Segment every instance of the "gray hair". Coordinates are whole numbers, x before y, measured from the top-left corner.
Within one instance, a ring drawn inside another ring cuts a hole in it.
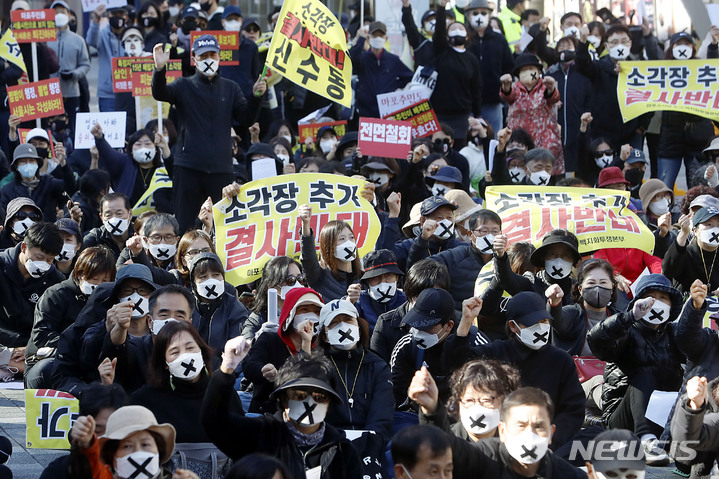
[[[146,220],[143,226],[143,236],[149,236],[154,231],[161,229],[168,226],[172,227],[175,235],[179,237],[179,224],[175,217],[167,213],[157,213]]]

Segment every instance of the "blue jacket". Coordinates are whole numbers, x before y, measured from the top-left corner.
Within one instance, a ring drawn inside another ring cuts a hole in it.
[[[86,38],[87,44],[95,47],[98,51],[98,58],[99,62],[97,96],[100,98],[114,98],[112,83],[112,57],[124,57],[126,55],[119,36],[113,33],[109,25],[100,30],[100,23],[90,22],[90,26],[87,31]]]
[[[384,248],[392,250],[396,255],[400,269],[406,272],[416,262],[439,253],[465,244],[454,236],[445,241],[439,241],[432,237],[428,240],[419,237],[405,240],[398,242],[393,245],[388,245],[386,241]]]
[[[360,295],[359,301],[354,305],[358,312],[359,316],[367,321],[369,325],[369,331],[370,335],[373,333],[377,320],[380,315],[397,308],[406,302],[406,296],[403,291],[397,290],[393,298],[388,303],[380,303],[371,298],[367,290],[363,290]]]
[[[258,49],[256,44],[252,41],[240,35],[239,54],[239,66],[224,66],[220,67],[220,73],[223,77],[233,81],[239,85],[245,97],[250,99],[253,95],[253,86],[260,73],[260,66]]]
[[[110,175],[112,179],[113,188],[115,192],[126,194],[130,198],[132,204],[132,196],[138,170],[138,166],[128,154],[119,152],[111,147],[104,137],[100,139],[95,139],[95,143],[99,154],[99,160],[98,164],[99,168],[106,170]]]
[[[398,56],[383,50],[379,57],[375,56],[370,49],[363,51],[365,40],[361,36],[355,45],[349,51],[354,71],[358,76],[358,82],[356,90],[356,106],[360,116],[380,118],[376,96],[379,94],[393,92],[404,87],[412,79],[413,73],[401,60]]]

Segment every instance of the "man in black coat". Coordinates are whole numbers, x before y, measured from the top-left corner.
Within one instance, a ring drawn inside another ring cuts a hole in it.
[[[178,79],[168,85],[166,79],[166,65],[170,55],[164,52],[161,44],[156,45],[153,52],[155,64],[152,82],[152,92],[155,99],[173,104],[177,109],[179,134],[175,156],[173,184],[175,193],[174,208],[182,233],[192,226],[203,201],[209,196],[215,201],[220,201],[222,188],[229,183],[233,173],[231,132],[229,126],[233,120],[243,125],[249,125],[258,114],[260,103],[258,97],[266,92],[266,83],[264,79],[258,80],[253,87],[253,96],[248,103],[238,84],[219,75],[219,43],[212,35],[202,35],[195,40],[192,48],[197,72],[191,77]]]

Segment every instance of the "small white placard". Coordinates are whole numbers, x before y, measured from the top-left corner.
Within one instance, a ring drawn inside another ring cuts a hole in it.
[[[88,149],[95,145],[95,139],[91,132],[92,127],[97,123],[101,126],[105,138],[111,147],[116,148],[125,148],[125,142],[126,122],[127,112],[121,111],[116,112],[99,112],[77,113],[76,118],[75,142],[74,149]]]

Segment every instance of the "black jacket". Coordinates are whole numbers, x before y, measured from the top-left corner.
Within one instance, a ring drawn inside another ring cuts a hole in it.
[[[192,322],[200,335],[215,352],[212,365],[207,365],[213,369],[220,366],[222,352],[227,341],[241,334],[243,325],[249,314],[247,310],[232,292],[226,290],[220,298],[211,303],[203,303],[196,297],[198,304],[192,315]]]
[[[22,242],[14,247],[0,252],[0,344],[9,347],[21,347],[26,346],[29,339],[34,320],[34,309],[40,298],[48,288],[65,280],[64,276],[53,266],[41,277],[24,279],[18,267],[18,257],[20,253]]]
[[[389,363],[394,348],[398,341],[409,332],[409,327],[400,324],[402,320],[410,308],[409,303],[405,303],[393,310],[379,316],[370,340],[370,348],[374,352],[388,363]]]
[[[96,323],[87,330],[83,337],[83,350],[82,354],[83,360],[88,363],[94,363],[96,368],[105,358],[113,359],[117,357],[117,363],[115,371],[115,382],[121,384],[125,390],[129,394],[139,389],[147,384],[149,379],[149,367],[153,344],[153,336],[151,332],[141,337],[134,337],[127,333],[125,344],[117,345],[113,343],[103,323]],[[98,345],[100,349],[97,355]]]
[[[552,322],[552,332],[551,339],[554,346],[566,351],[573,356],[581,356],[589,329],[589,322],[586,310],[581,304],[572,304],[572,305],[552,307],[550,311],[553,317]],[[608,307],[607,311],[608,317],[619,312],[614,307]]]
[[[491,27],[487,27],[482,38],[471,28],[469,28],[471,41],[468,50],[474,54],[478,60],[481,74],[482,86],[482,104],[493,105],[501,102],[499,94],[501,83],[499,79],[504,74],[511,74],[514,67],[514,59],[506,39],[503,35],[494,31]]]
[[[689,445],[692,449],[715,452],[719,446],[719,413],[716,412],[707,414],[707,401],[705,401],[700,409],[691,409],[688,403],[688,399],[686,395],[682,395],[679,399],[678,403],[671,421],[671,431],[672,439],[676,441],[692,441]]]
[[[255,336],[265,322],[267,322],[267,311],[262,312],[264,313],[259,314],[253,311],[249,315],[245,321],[242,328],[242,336],[246,338],[250,342],[254,341]]]
[[[315,239],[313,235],[306,236],[302,235],[302,253],[301,262],[305,273],[307,277],[307,284],[321,294],[322,299],[326,302],[346,296],[348,287],[352,284],[359,281],[359,277],[339,270],[336,275],[327,267],[323,268],[319,263],[315,247]]]
[[[5,210],[9,202],[13,199],[19,197],[24,197],[31,198],[41,210],[46,221],[52,221],[57,215],[56,206],[63,205],[67,202],[63,198],[63,192],[67,192],[68,196],[74,194],[76,190],[76,185],[74,173],[70,166],[66,163],[65,167],[57,166],[62,173],[63,180],[57,178],[52,175],[44,175],[40,176],[38,185],[31,191],[21,182],[16,179],[2,187],[0,191],[0,208]]]
[[[80,210],[82,211],[82,218],[80,224],[81,233],[84,235],[93,229],[98,227],[102,227],[103,225],[99,215],[98,205],[92,205],[89,199],[84,195],[78,191],[72,197],[73,202],[79,203]]]
[[[572,438],[581,428],[584,418],[585,395],[579,382],[574,362],[567,353],[551,345],[547,345],[536,351],[529,349],[515,338],[493,342],[483,345],[470,347],[470,336],[460,337],[453,334],[446,340],[444,361],[450,369],[456,369],[462,366],[465,362],[478,356],[510,363],[520,370],[520,382],[523,387],[536,387],[545,391],[551,398],[555,405],[554,423],[557,427],[550,448],[556,450]]]
[[[392,393],[392,385],[390,368],[380,357],[368,350],[364,350],[364,357],[361,345],[354,350],[348,351],[333,350],[329,347],[325,347],[325,353],[331,360],[335,366],[333,370],[336,380],[336,390],[342,399],[343,404],[330,408],[325,421],[339,429],[375,431],[386,442],[390,440],[393,432],[394,400]],[[351,405],[348,390],[353,393]]]
[[[515,295],[522,291],[533,291],[544,297],[546,289],[553,284],[557,284],[562,288],[564,295],[562,301],[562,305],[574,304],[571,295],[571,288],[574,281],[571,276],[559,280],[555,280],[547,275],[543,269],[535,274],[535,280],[532,282],[529,278],[512,272],[507,253],[501,257],[495,256],[496,277],[499,281],[501,287],[511,295]]]
[[[484,259],[477,249],[470,245],[463,245],[443,251],[430,257],[430,259],[441,263],[447,266],[452,278],[449,290],[455,302],[455,309],[461,311],[463,301],[474,296],[474,286],[480,271],[485,264]]]
[[[210,80],[199,72],[188,78],[179,78],[170,84],[166,83],[166,69],[153,71],[152,88],[153,96],[156,100],[170,102],[177,110],[179,122],[177,128],[179,133],[174,154],[175,158],[174,165],[192,169],[207,173],[222,173],[233,174],[231,143],[229,125],[235,120],[242,125],[253,124],[260,103],[254,95],[250,100],[249,105],[238,84],[217,74]]]
[[[283,419],[283,413],[251,418],[245,417],[243,412],[236,413],[231,410],[232,396],[236,396],[233,386],[235,382],[235,375],[216,371],[211,378],[201,410],[201,420],[205,430],[215,445],[232,459],[237,460],[248,454],[255,453],[265,453],[277,458],[288,467],[293,477],[305,477],[305,470],[322,465],[320,477],[326,479],[361,479],[361,465],[358,453],[342,432],[325,422],[325,429],[323,439],[317,446],[299,448]]]
[[[690,243],[680,247],[674,240],[665,255],[662,264],[662,273],[670,279],[679,284],[684,292],[689,292],[690,286],[696,279],[700,279],[704,284],[711,283],[711,291],[719,286],[719,262],[715,261],[719,256],[719,249],[712,252],[702,250],[699,246],[696,240]]]
[[[276,412],[276,405],[274,401],[270,401],[269,396],[274,389],[274,384],[265,379],[261,371],[266,364],[273,364],[277,371],[291,355],[290,351],[277,332],[265,332],[258,337],[242,363],[242,369],[246,378],[253,383],[254,387],[252,401],[249,408],[249,412],[272,413]]]
[[[147,266],[150,270],[152,274],[153,282],[159,286],[163,286],[171,284],[176,284],[183,285],[179,272],[175,269],[165,269],[158,267],[147,253],[144,248],[136,256],[131,252],[129,248],[125,247],[121,251],[119,256],[116,261],[116,267],[118,271],[129,261]],[[174,260],[170,265],[174,267]]]
[[[91,230],[83,237],[83,249],[92,246],[104,246],[111,250],[116,260],[120,257],[121,250],[115,242],[112,235],[106,230],[104,226],[100,226]],[[131,223],[128,229],[128,238],[134,235],[134,229],[131,221]]]
[[[402,6],[402,15],[401,20],[406,32],[408,42],[413,50],[415,65],[420,66],[427,66],[432,65],[434,60],[432,38],[426,38],[419,30],[412,14],[412,6]]]

